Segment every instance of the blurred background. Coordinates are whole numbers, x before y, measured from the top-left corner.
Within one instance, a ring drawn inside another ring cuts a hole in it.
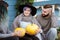
[[[52,10],[53,10],[53,12],[57,17],[58,18],[58,24],[60,24],[60,1],[59,0],[2,0],[8,3],[9,6],[8,6],[9,27],[11,27],[12,26],[12,23],[14,19],[16,17],[16,15],[19,15],[20,13],[18,12],[18,9],[17,9],[19,5],[22,5],[22,4],[29,3],[37,8],[37,14],[36,15],[41,14],[41,12],[43,5],[45,5],[45,4],[51,4],[53,7]],[[59,26],[60,26],[60,25]]]
[[[8,15],[7,13],[8,17],[7,17],[9,21],[8,22],[8,26],[11,31],[12,29],[12,24],[16,16],[20,14],[17,8],[18,8],[19,5],[23,5],[24,4],[29,3],[35,7],[37,8],[37,14],[34,16],[41,14],[41,11],[43,7],[43,5],[50,4],[51,4],[53,8],[52,7],[53,14],[57,16],[58,20],[58,29],[60,26],[60,0],[2,0],[6,2],[7,2],[9,6],[8,6],[7,10],[8,8],[8,13],[7,11]],[[60,31],[60,29],[57,30]],[[60,39],[59,38],[59,40],[60,40]]]

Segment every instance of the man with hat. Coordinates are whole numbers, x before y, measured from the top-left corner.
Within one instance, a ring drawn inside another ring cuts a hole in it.
[[[20,5],[18,9],[19,9],[19,11],[21,14],[16,17],[13,23],[13,25],[14,29],[18,27],[26,28],[27,24],[29,24],[33,23],[39,26],[39,29],[35,32],[38,33],[42,31],[40,31],[41,27],[35,18],[33,17],[36,13],[36,8],[30,5],[26,5],[28,4],[24,5]],[[22,40],[39,40],[39,38],[34,35],[34,36],[27,35],[29,34],[27,32],[26,35],[23,37],[19,39]],[[19,35],[20,35],[20,34],[19,33]]]
[[[57,35],[57,28],[56,30],[57,24],[57,20],[56,16],[52,13],[52,6],[49,4],[45,5],[44,5],[42,10],[42,14],[37,16],[36,18],[39,23],[40,24],[43,31],[45,38],[44,36],[45,39],[43,40],[47,39],[48,40],[55,40]]]

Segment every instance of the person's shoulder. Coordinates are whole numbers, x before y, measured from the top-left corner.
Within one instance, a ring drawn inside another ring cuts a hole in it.
[[[56,15],[52,15],[51,19],[52,17],[52,20],[57,20],[58,19]]]
[[[42,16],[40,14],[36,16],[36,18],[40,18]]]
[[[21,14],[17,16],[15,17],[18,18],[19,18],[23,15]]]
[[[56,15],[52,15],[52,18],[57,18],[57,16]]]

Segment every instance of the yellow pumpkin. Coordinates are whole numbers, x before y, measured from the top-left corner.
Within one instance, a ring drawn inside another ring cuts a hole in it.
[[[23,28],[17,28],[16,27],[15,32],[22,31],[20,34],[21,34],[20,37],[23,37],[25,34],[26,30]]]
[[[28,24],[26,28],[26,32],[30,35],[35,35],[36,33],[36,31],[39,27],[35,24]]]

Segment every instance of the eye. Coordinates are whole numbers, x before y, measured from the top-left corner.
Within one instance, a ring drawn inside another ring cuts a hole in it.
[[[26,11],[26,8],[22,9],[25,11]]]

